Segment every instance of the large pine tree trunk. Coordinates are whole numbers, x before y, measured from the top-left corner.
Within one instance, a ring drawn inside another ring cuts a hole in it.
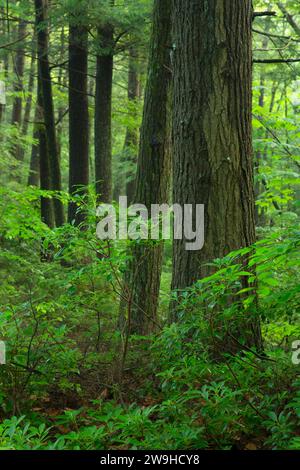
[[[100,50],[97,56],[96,87],[95,102],[94,134],[95,144],[95,165],[96,191],[100,201],[106,203],[110,202],[112,198],[112,148],[111,125],[112,99],[113,61],[113,52],[114,46],[113,29],[111,25],[107,24],[98,31],[99,44]]]
[[[88,70],[88,51],[87,49],[88,35],[87,29],[81,26],[71,25],[69,35],[69,152],[70,156],[69,183],[69,190],[70,194],[78,194],[83,195],[89,182],[89,127],[88,104],[87,76]],[[68,219],[71,223],[74,219],[77,224],[83,221],[83,213],[77,212],[76,203],[69,203]]]
[[[48,150],[51,169],[51,189],[61,192],[61,178],[59,156],[56,138],[55,118],[52,91],[52,86],[50,69],[48,56],[49,36],[47,25],[47,14],[48,4],[47,0],[35,0],[36,21],[37,35],[38,61],[38,69],[42,90],[44,116],[46,131],[47,146]],[[54,208],[56,225],[61,226],[65,220],[63,204],[59,198],[54,198]]]
[[[167,202],[170,170],[170,126],[168,108],[169,85],[171,76],[170,71],[170,0],[154,0],[153,26],[144,107],[136,182],[135,202],[146,205],[150,214],[151,204],[159,204]],[[156,324],[163,250],[163,242],[155,246],[136,244],[132,250],[132,261],[129,267],[129,272],[125,279],[125,285],[124,296],[127,301],[127,327],[130,333],[147,334],[154,329]],[[124,313],[125,307],[121,305],[121,317]]]
[[[174,241],[172,289],[184,289],[211,271],[204,264],[216,258],[220,258],[233,250],[255,243],[253,167],[252,154],[251,104],[252,76],[252,11],[251,0],[204,0],[200,2],[192,0],[173,0],[173,39],[174,55],[173,74],[174,79],[173,124],[174,157],[173,162],[173,202],[181,204],[205,204],[205,241],[203,249],[199,251],[186,251],[186,239]],[[253,338],[253,344],[260,341],[259,332]]]

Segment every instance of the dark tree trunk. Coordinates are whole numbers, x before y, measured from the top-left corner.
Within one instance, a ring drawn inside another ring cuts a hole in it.
[[[43,103],[45,125],[46,127],[46,138],[51,170],[51,189],[57,191],[61,191],[61,178],[58,149],[57,146],[54,109],[52,91],[52,86],[48,54],[49,38],[48,29],[46,24],[47,20],[47,9],[48,5],[47,0],[35,0],[37,37],[38,57],[38,66],[39,76],[41,80]],[[61,226],[65,220],[63,204],[60,199],[54,197],[54,207],[56,226]]]
[[[154,0],[153,25],[144,107],[136,182],[135,202],[143,204],[147,207],[150,215],[151,204],[159,204],[167,202],[170,170],[170,126],[168,108],[169,85],[171,76],[170,71],[170,24],[171,4],[169,0]],[[130,333],[147,334],[153,330],[156,324],[163,250],[163,243],[159,242],[156,246],[136,244],[132,250],[132,261],[129,267],[129,272],[125,279],[125,291],[124,296],[127,301],[127,327]],[[125,306],[121,304],[121,322],[124,317]]]
[[[253,166],[252,153],[251,99],[252,81],[252,11],[251,0],[204,0],[200,2],[188,0],[173,0],[173,40],[174,54],[173,75],[174,79],[173,118],[173,141],[174,145],[173,160],[173,202],[182,205],[191,203],[195,212],[195,204],[205,204],[205,241],[203,249],[199,251],[186,251],[186,240],[174,240],[172,289],[184,289],[212,271],[203,264],[216,258],[220,258],[233,250],[250,245],[255,242]],[[261,341],[259,327],[255,324],[250,341],[258,346]],[[252,327],[246,325],[247,334]],[[176,318],[173,311],[172,319]]]
[[[124,146],[124,152],[127,164],[130,168],[126,176],[126,194],[128,198],[128,204],[131,204],[133,200],[135,192],[135,181],[138,146],[138,128],[135,124],[137,117],[136,109],[137,101],[140,98],[141,90],[138,67],[138,57],[135,49],[131,47],[129,51],[128,89],[129,111],[129,115],[134,124],[130,123],[127,128]]]
[[[46,129],[44,117],[44,105],[41,80],[39,77],[38,82],[38,92],[37,113],[38,123],[37,129],[39,144],[38,148],[40,167],[40,188],[43,190],[51,190],[51,177],[50,162],[47,143],[46,133]],[[55,220],[53,207],[53,203],[52,199],[41,197],[41,220],[45,223],[52,229],[55,225]]]
[[[35,143],[39,140],[39,122],[38,124],[39,116],[39,108],[37,103],[35,111],[34,119],[33,138],[35,142],[32,145],[31,151],[30,164],[29,168],[28,183],[27,181],[28,186],[38,186],[39,184],[40,165],[39,156],[39,144]]]
[[[57,119],[57,143],[59,156],[59,160],[61,163],[61,151],[62,143],[63,123],[63,119],[65,115],[65,111],[62,105],[58,106]],[[65,41],[65,31],[63,26],[61,31],[60,44],[60,53],[59,62],[64,64]],[[59,70],[58,83],[60,90],[65,86],[67,86],[65,73],[63,75],[64,69],[62,65]]]
[[[83,27],[71,25],[69,35],[69,150],[70,158],[69,181],[69,190],[70,194],[78,194],[83,195],[89,182],[89,129],[87,76],[88,68],[88,53],[87,46],[88,36],[87,29]],[[69,206],[68,217],[69,222],[75,220],[76,224],[82,222],[84,217],[82,213],[77,213],[77,205],[72,201]]]
[[[114,40],[113,27],[108,24],[98,30],[99,46],[100,50],[97,56],[96,87],[95,96],[95,115],[94,128],[95,150],[95,167],[96,191],[99,201],[106,203],[110,202],[112,198],[112,147],[111,124],[112,100],[113,61]]]

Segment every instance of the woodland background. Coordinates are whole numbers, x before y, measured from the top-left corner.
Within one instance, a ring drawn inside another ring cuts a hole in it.
[[[300,120],[300,6],[298,0],[267,1],[251,0],[44,0],[0,1],[0,170],[0,338],[6,342],[7,364],[0,366],[0,449],[300,449],[300,383],[297,346],[300,336],[299,310]],[[96,240],[96,204],[118,200],[119,195],[127,195],[130,203],[205,203],[206,243],[200,253],[186,252],[182,242],[104,241]]]

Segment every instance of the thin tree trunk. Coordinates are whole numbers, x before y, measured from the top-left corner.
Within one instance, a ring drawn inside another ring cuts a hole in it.
[[[113,27],[109,24],[99,29],[98,34],[100,51],[97,56],[96,87],[95,96],[95,115],[94,128],[95,150],[95,167],[96,191],[99,201],[106,203],[110,202],[112,198],[112,138],[111,133],[112,93],[113,67],[113,60],[114,38]]]
[[[161,204],[167,202],[168,196],[170,169],[170,125],[168,109],[168,102],[170,78],[170,26],[171,4],[170,0],[154,0],[153,25],[144,107],[136,182],[135,202],[146,205],[150,215],[151,204]],[[156,246],[136,244],[132,249],[132,260],[129,266],[129,271],[125,278],[125,286],[124,297],[127,297],[127,327],[130,333],[147,334],[152,331],[157,323],[157,313],[160,283],[163,249],[163,243],[159,242]],[[121,321],[124,314],[124,301],[121,305]]]
[[[132,46],[129,51],[128,89],[129,115],[131,121],[127,128],[124,146],[124,151],[127,163],[130,167],[126,177],[126,194],[128,198],[128,204],[131,204],[133,200],[135,192],[135,181],[138,146],[138,126],[136,125],[137,117],[136,107],[137,105],[137,101],[140,97],[141,93],[141,89],[139,77],[138,64],[138,54]]]
[[[35,60],[32,56],[31,62],[27,92],[26,104],[25,105],[24,114],[21,131],[22,137],[26,137],[28,130],[31,111],[32,103],[32,95],[34,87],[35,73]],[[24,146],[18,146],[17,148],[16,155],[18,160],[23,161],[24,159],[25,151]]]
[[[52,91],[52,86],[49,62],[48,57],[49,35],[47,25],[46,26],[48,4],[47,0],[35,0],[36,20],[38,51],[38,64],[39,76],[41,80],[44,112],[44,117],[46,128],[46,136],[50,162],[51,172],[51,189],[57,191],[61,191],[61,178],[58,149],[57,146],[54,109]],[[54,198],[54,207],[56,226],[61,226],[65,220],[63,204],[59,198]]]
[[[18,29],[18,40],[19,40],[16,54],[14,58],[14,66],[15,80],[13,90],[16,95],[13,102],[12,117],[11,122],[15,125],[19,127],[21,126],[22,114],[22,97],[23,85],[24,65],[25,61],[23,41],[20,40],[25,36],[26,28],[26,22],[21,20],[20,19]]]
[[[57,143],[59,156],[59,160],[61,163],[61,152],[62,140],[63,124],[63,120],[65,111],[62,105],[61,104],[58,108],[57,117],[58,124],[57,125]],[[60,47],[59,63],[63,63],[64,62],[65,40],[65,33],[64,26],[62,26],[60,41],[61,42]],[[67,85],[66,82],[66,78],[64,74],[63,76],[64,69],[62,65],[59,69],[59,74],[57,82],[58,82],[58,85],[61,89],[63,85]]]
[[[40,158],[39,157],[40,167],[40,188],[43,190],[51,190],[51,175],[50,162],[47,143],[46,132],[46,127],[44,117],[44,102],[43,98],[41,78],[39,78],[38,81],[37,119],[39,123],[37,129],[39,144],[38,150]],[[43,197],[41,197],[41,220],[45,223],[52,229],[55,225],[55,219],[52,199]]]
[[[89,182],[89,129],[87,76],[88,68],[88,55],[87,46],[88,36],[87,29],[83,27],[71,25],[69,35],[69,142],[70,156],[69,179],[69,191],[71,195],[78,194],[83,195]],[[82,213],[78,213],[76,204],[72,201],[69,205],[68,218],[69,222],[75,220],[76,224],[82,222],[84,218]]]
[[[39,116],[39,108],[37,103],[35,110],[34,120],[33,137],[34,142],[32,145],[31,150],[30,165],[29,169],[28,182],[27,181],[28,186],[38,186],[39,184],[40,165],[39,156],[39,146],[36,142],[39,138],[39,122],[38,124]]]
[[[173,0],[174,95],[173,102],[173,202],[182,205],[191,203],[195,214],[195,204],[205,204],[205,243],[201,251],[186,251],[186,239],[174,240],[172,290],[184,289],[212,271],[205,263],[224,256],[233,250],[250,245],[255,242],[253,162],[252,157],[252,129],[251,120],[252,102],[252,9],[251,0],[204,0],[200,2],[188,0]],[[260,328],[255,320],[250,320],[242,326],[248,343],[261,346]],[[176,310],[172,309],[171,318],[177,320]]]

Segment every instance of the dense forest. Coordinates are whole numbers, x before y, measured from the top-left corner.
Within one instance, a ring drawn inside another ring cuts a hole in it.
[[[300,450],[300,198],[300,3],[296,0],[24,0],[0,0],[0,12],[0,450],[159,450]]]

